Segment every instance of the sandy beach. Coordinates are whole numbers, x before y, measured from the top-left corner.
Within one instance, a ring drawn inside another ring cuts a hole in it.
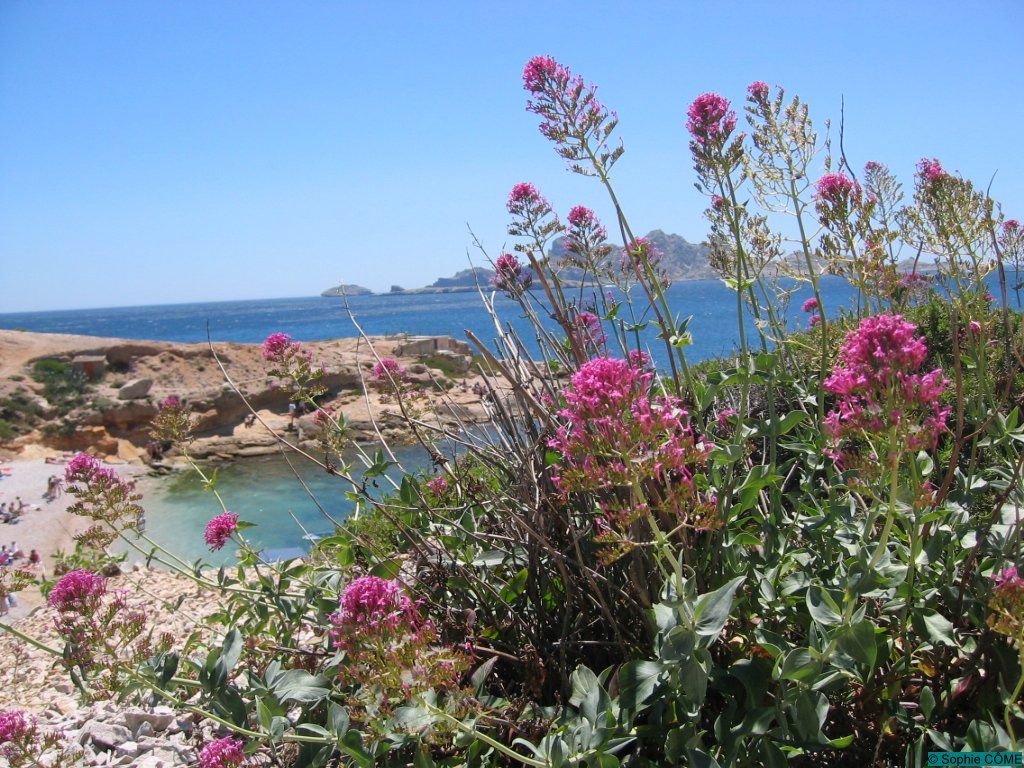
[[[66,511],[74,499],[63,493],[51,502],[44,498],[48,478],[54,475],[63,477],[64,464],[49,463],[44,457],[24,460],[6,461],[0,464],[3,469],[3,477],[0,481],[0,502],[13,503],[19,496],[26,505],[25,512],[15,521],[0,525],[0,543],[10,548],[13,541],[25,556],[15,561],[14,566],[27,565],[29,552],[34,548],[42,557],[41,574],[51,574],[53,564],[53,553],[59,551],[68,552],[74,549],[74,536],[87,528],[90,521]],[[13,623],[43,603],[38,589],[30,588],[17,594],[18,605],[10,608],[8,614],[0,616],[0,623]],[[126,475],[136,473],[139,468],[116,466],[115,471]]]

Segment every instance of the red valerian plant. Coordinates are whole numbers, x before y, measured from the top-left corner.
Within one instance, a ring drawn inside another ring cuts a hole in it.
[[[832,455],[847,463],[856,452],[838,450],[845,441],[883,443],[891,454],[897,455],[907,451],[929,450],[935,447],[938,437],[945,429],[950,409],[939,401],[940,396],[948,384],[940,369],[925,373],[920,370],[928,355],[924,339],[915,335],[917,327],[897,315],[880,315],[864,319],[856,330],[849,332],[839,353],[839,361],[824,384],[825,390],[837,397],[836,407],[827,416],[824,427],[832,442]],[[878,457],[890,464],[892,456]]]
[[[355,697],[372,718],[373,713],[388,712],[396,704],[426,690],[453,691],[470,659],[462,651],[442,648],[434,623],[421,615],[419,608],[404,592],[397,582],[373,576],[356,578],[346,586],[340,598],[339,610],[330,615],[330,638],[344,657],[338,673],[345,684],[359,687]]]
[[[239,516],[235,512],[226,511],[211,519],[204,528],[204,540],[210,548],[211,552],[219,550],[223,547],[238,528]]]
[[[564,421],[548,444],[560,454],[553,468],[555,485],[564,493],[590,492],[598,497],[604,527],[624,534],[638,517],[653,513],[669,521],[671,527],[684,526],[698,528],[713,525],[714,504],[702,497],[693,480],[705,463],[711,446],[700,438],[689,425],[688,414],[676,397],[650,394],[654,375],[646,366],[646,356],[637,352],[630,361],[603,357],[586,362],[571,378],[571,386],[562,393],[566,406],[557,413]]]
[[[96,522],[76,539],[100,550],[109,545],[122,529],[136,529],[143,514],[143,508],[137,503],[142,497],[136,491],[136,482],[122,479],[112,468],[103,466],[99,460],[87,454],[79,453],[68,464],[64,473],[68,493],[75,496],[76,500],[68,509],[71,513],[92,519]]]
[[[0,711],[0,756],[6,760],[8,768],[60,768],[65,765],[69,768],[80,764],[82,750],[77,746],[63,743],[60,734],[41,730],[36,717],[22,710],[12,709]],[[40,761],[45,754],[45,762]]]
[[[205,745],[199,753],[199,768],[240,768],[243,764],[245,759],[244,748],[244,742],[237,738],[228,736],[213,741]]]

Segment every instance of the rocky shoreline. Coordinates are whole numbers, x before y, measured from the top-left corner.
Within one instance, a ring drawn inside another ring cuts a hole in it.
[[[147,463],[150,423],[162,399],[173,396],[187,403],[197,421],[190,452],[196,457],[221,460],[276,452],[283,437],[300,448],[315,447],[312,413],[291,415],[289,393],[284,383],[269,375],[270,366],[263,358],[261,345],[229,343],[211,344],[164,343],[0,330],[0,419],[12,420],[17,406],[35,416],[17,425],[17,433],[0,442],[0,459],[35,458],[84,450],[114,462]],[[469,345],[449,337],[400,337],[350,338],[304,344],[324,373],[321,383],[328,391],[321,403],[344,417],[354,441],[408,440],[409,435],[395,405],[370,383],[372,369],[383,356],[393,358],[408,371],[409,381],[423,390],[439,427],[484,421],[487,415],[474,386]],[[44,398],[42,385],[33,379],[34,366],[42,359],[80,367],[90,377],[84,403],[65,413]]]

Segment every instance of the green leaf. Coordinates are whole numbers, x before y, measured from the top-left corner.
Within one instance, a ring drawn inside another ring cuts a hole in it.
[[[334,702],[330,702],[328,709],[328,716],[327,721],[334,736],[339,738],[345,735],[349,727],[350,721],[348,712],[346,708]]]
[[[378,563],[370,570],[370,575],[387,580],[392,580],[397,578],[400,572],[401,566],[401,560],[397,559],[386,560]]]
[[[930,687],[924,686],[921,690],[919,701],[920,708],[926,722],[931,718],[931,715],[935,708],[936,703],[934,695]]]
[[[839,608],[830,594],[818,585],[813,585],[807,590],[806,603],[811,616],[815,622],[824,626],[835,626],[841,624],[842,620]]]
[[[220,660],[223,664],[225,669],[225,673],[230,673],[240,657],[243,646],[243,640],[240,632],[236,628],[232,628],[226,635],[223,642]]]
[[[403,505],[412,507],[417,505],[420,497],[418,485],[412,477],[408,474],[403,476],[399,492],[399,498]]]
[[[319,701],[327,697],[330,692],[330,681],[321,675],[313,675],[304,670],[294,669],[284,671],[277,676],[271,688],[275,696],[281,701],[290,701],[298,703],[311,703]]]
[[[736,591],[745,579],[744,575],[733,579],[718,589],[700,596],[696,602],[694,610],[695,632],[702,638],[706,639],[702,646],[708,646],[718,637],[728,620],[733,603]]]
[[[720,768],[720,764],[710,755],[699,749],[689,749],[687,751],[689,758],[689,764],[695,768]]]
[[[838,647],[851,658],[867,667],[869,671],[867,677],[871,676],[875,668],[877,658],[876,627],[870,620],[864,619],[842,630],[838,643]]]
[[[920,634],[925,636],[934,643],[944,645],[957,645],[953,632],[953,625],[948,619],[932,609],[927,609],[922,612],[915,613],[912,620],[915,630]]]
[[[470,682],[472,685],[476,696],[480,696],[483,691],[483,687],[486,680],[498,660],[498,656],[494,656],[482,664],[473,672],[470,678]]]
[[[641,660],[636,660],[625,663],[619,671],[619,684],[620,688],[619,699],[621,706],[634,712],[639,712],[647,707],[655,691],[667,676],[665,666],[660,662]]]
[[[414,757],[414,768],[436,768],[436,765],[432,759],[426,747],[422,744],[420,744]]]
[[[811,654],[810,650],[806,648],[795,648],[785,656],[781,671],[781,678],[797,681],[806,681],[817,675],[821,668],[821,662]]]

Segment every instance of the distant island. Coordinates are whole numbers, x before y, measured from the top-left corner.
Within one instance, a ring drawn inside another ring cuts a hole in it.
[[[661,256],[659,271],[668,279],[674,282],[690,280],[715,279],[722,277],[710,264],[710,247],[705,243],[691,243],[681,236],[656,229],[644,236]],[[494,270],[482,267],[475,267],[459,271],[450,277],[442,277],[426,287],[408,289],[396,284],[380,295],[411,295],[468,292],[492,285]],[[552,242],[547,258],[566,283],[592,284],[592,277],[576,267],[561,265],[569,253],[567,238],[559,237]],[[774,267],[784,274],[807,274],[805,255],[792,252]],[[321,296],[334,296],[375,295],[369,289],[353,285],[341,285],[324,291]],[[930,272],[936,267],[930,262],[917,263],[912,258],[898,264],[898,272]],[[614,251],[610,257],[616,265],[619,258]],[[824,271],[824,264],[819,261],[815,266],[820,271]]]
[[[362,286],[350,284],[343,284],[323,291],[320,295],[324,297],[356,296],[363,295],[374,295],[373,291]]]

